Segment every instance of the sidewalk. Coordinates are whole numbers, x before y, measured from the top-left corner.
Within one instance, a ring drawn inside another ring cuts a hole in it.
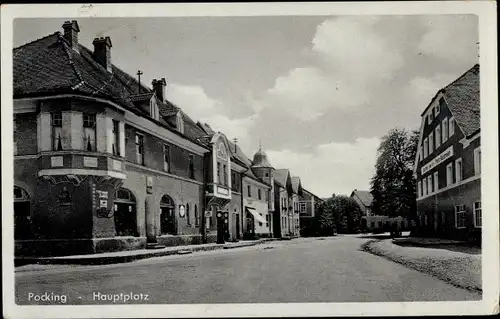
[[[218,244],[214,243],[195,245],[175,246],[158,249],[146,249],[126,251],[113,252],[93,254],[63,256],[49,257],[16,257],[15,262],[16,266],[31,264],[68,264],[91,265],[98,265],[130,262],[136,260],[154,257],[159,257],[178,254],[188,254],[199,251],[205,251],[227,249],[231,249],[258,245],[276,239],[264,239],[243,241],[232,243]]]
[[[454,247],[447,241],[448,249],[443,247],[435,248],[430,248],[430,242],[424,242],[428,244],[427,248],[421,247],[417,247],[401,246],[394,243],[390,240],[375,240],[365,243],[362,247],[362,249],[373,254],[378,255],[405,266],[434,276],[458,287],[474,291],[482,291],[481,262],[481,254],[479,248],[471,247],[467,249]],[[445,245],[443,240],[442,242],[434,241],[434,245]]]

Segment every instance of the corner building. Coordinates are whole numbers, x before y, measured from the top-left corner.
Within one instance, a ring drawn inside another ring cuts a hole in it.
[[[479,242],[481,237],[482,216],[481,205],[481,159],[480,136],[480,98],[479,65],[475,65],[460,77],[437,93],[422,115],[419,143],[414,168],[414,175],[417,181],[417,210],[418,218],[416,222],[417,230],[421,235],[468,240]]]

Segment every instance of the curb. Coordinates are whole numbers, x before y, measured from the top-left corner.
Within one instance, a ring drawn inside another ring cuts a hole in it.
[[[15,265],[20,266],[28,264],[50,264],[67,265],[71,264],[84,265],[102,265],[133,262],[137,260],[174,255],[184,255],[202,251],[210,251],[226,249],[232,249],[253,246],[264,243],[268,241],[272,241],[275,239],[267,239],[249,243],[242,243],[238,245],[230,246],[227,244],[214,244],[214,246],[195,247],[183,248],[168,250],[156,250],[149,253],[145,253],[136,255],[112,256],[98,256],[86,258],[58,258],[50,257],[46,258],[42,257],[19,257],[15,258]]]
[[[447,283],[458,288],[464,289],[468,291],[482,294],[482,288],[474,286],[462,284],[451,279],[432,269],[427,268],[425,269],[421,266],[412,262],[404,260],[404,258],[399,258],[391,256],[384,252],[376,249],[374,249],[373,245],[383,240],[371,240],[366,242],[360,246],[360,250],[383,258],[406,267],[434,277]]]

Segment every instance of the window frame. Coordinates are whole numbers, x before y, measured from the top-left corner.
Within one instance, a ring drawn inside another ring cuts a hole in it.
[[[442,122],[442,128],[441,132],[442,138],[442,144],[443,144],[448,140],[449,136],[449,128],[448,117],[446,117]]]
[[[194,179],[195,177],[194,159],[194,155],[193,154],[189,154],[188,156],[189,160],[189,178]]]
[[[428,141],[428,137],[427,136],[424,140],[423,145],[423,153],[424,151],[423,157],[425,158],[429,155],[429,151],[428,146],[429,145]]]
[[[428,145],[429,149],[428,151],[428,155],[431,155],[434,151],[434,133],[435,132],[431,131],[428,136]]]
[[[260,188],[258,188],[257,191],[258,195],[258,199],[261,200],[262,200],[262,192]]]
[[[428,194],[427,185],[427,178],[423,178],[422,180],[422,184],[423,188],[422,187],[423,196],[426,196]]]
[[[454,171],[455,175],[455,183],[457,183],[463,180],[463,163],[462,158],[459,158],[455,160],[455,167]],[[458,169],[459,168],[461,169]]]
[[[453,162],[451,162],[446,165],[446,185],[449,186],[454,184],[454,173]]]
[[[136,132],[135,134],[135,138],[134,143],[135,143],[136,163],[139,165],[145,165],[144,156],[144,135],[140,133]],[[139,149],[142,152],[140,153],[139,154]],[[140,157],[140,162],[139,160]]]
[[[52,112],[51,114],[51,118],[52,146],[52,150],[55,151],[61,151],[64,149],[62,143],[62,124],[63,120],[62,116],[62,112]],[[58,141],[57,143],[56,141],[56,136],[55,138],[56,128],[60,128],[56,130],[59,131],[60,129],[60,133]],[[58,146],[60,143],[61,147],[59,148]],[[56,122],[56,118],[57,116],[57,120]]]
[[[431,174],[427,176],[427,185],[428,183],[427,187],[428,193],[431,194],[434,192],[433,189],[433,181],[432,174]]]
[[[436,127],[435,128],[435,149],[437,150],[441,145],[441,123],[438,123]]]
[[[448,137],[449,138],[455,134],[455,121],[454,117],[450,117],[448,125],[449,132]]]
[[[474,171],[475,175],[477,175],[481,174],[481,149],[482,148],[478,147],[474,149]]]
[[[466,227],[466,210],[465,205],[455,205],[455,228],[458,229],[465,229]],[[463,226],[459,226],[459,221],[463,222]],[[461,215],[460,219],[458,218],[459,214]]]
[[[247,185],[247,195],[250,199],[252,197],[251,194],[251,185]]]
[[[474,227],[477,228],[482,228],[482,204],[480,199],[479,201],[477,201],[473,202],[473,217]],[[478,226],[477,219],[477,214],[479,211],[479,217],[480,223]],[[476,206],[476,204],[479,204],[479,207]]]
[[[433,186],[434,192],[438,191],[439,189],[439,176],[438,171],[435,171],[433,174]]]
[[[120,154],[120,121],[113,119],[112,120],[112,130],[113,138],[112,151],[113,155],[119,156]]]
[[[422,184],[421,180],[417,182],[417,196],[418,198],[422,197]]]
[[[171,160],[170,145],[166,144],[163,144],[163,161],[164,165],[163,167],[164,171],[170,173],[171,171]]]

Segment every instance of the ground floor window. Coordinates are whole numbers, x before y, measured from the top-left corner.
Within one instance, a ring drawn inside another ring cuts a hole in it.
[[[30,201],[28,194],[25,190],[19,187],[14,186],[14,239],[27,239],[31,237]]]
[[[175,211],[175,204],[171,197],[167,195],[164,195],[161,200],[160,205],[160,231],[162,235],[170,234],[171,235],[175,235],[177,232],[176,226]]]
[[[122,188],[117,190],[115,194],[114,209],[114,216],[116,235],[119,236],[136,236],[137,234],[136,204],[135,196],[127,189]]]
[[[458,205],[456,206],[455,207],[455,227],[459,229],[464,228],[465,228],[466,215],[465,206],[466,205]]]
[[[478,202],[474,202],[474,226],[477,227],[482,227],[482,214],[481,205],[481,201],[476,201]]]

